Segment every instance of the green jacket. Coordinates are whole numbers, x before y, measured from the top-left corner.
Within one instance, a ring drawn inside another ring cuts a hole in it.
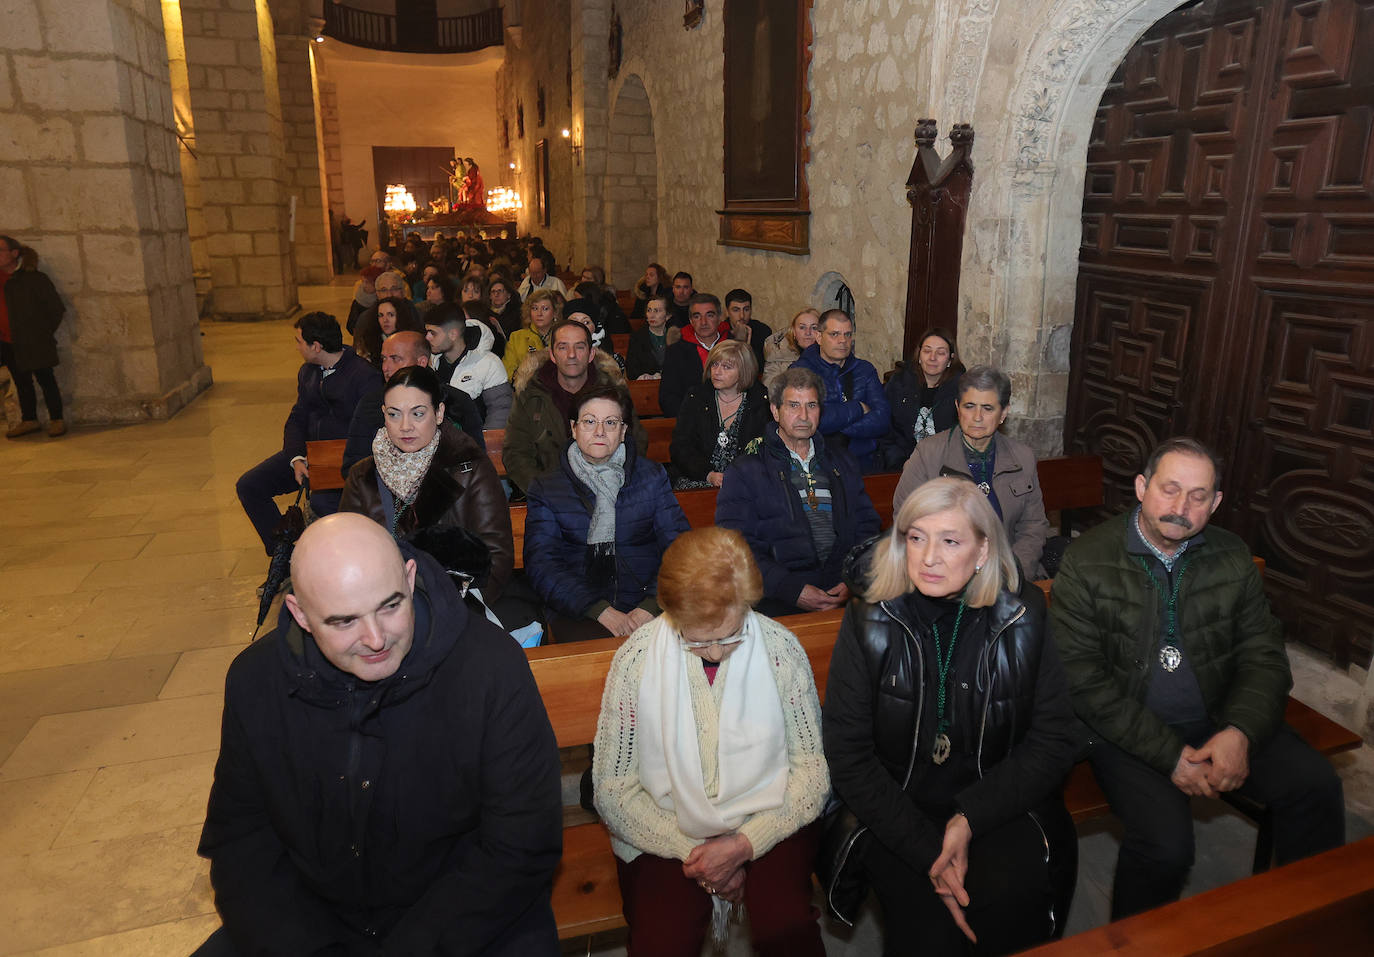
[[[1144,704],[1153,660],[1157,654],[1162,603],[1144,568],[1126,552],[1127,522],[1133,519],[1133,511],[1112,519],[1083,535],[1068,549],[1053,586],[1050,619],[1078,716],[1099,736],[1138,757],[1165,775],[1171,775],[1185,742]],[[1281,725],[1292,682],[1280,624],[1272,615],[1248,546],[1235,535],[1211,525],[1204,541],[1189,547],[1190,562],[1178,598],[1180,648],[1194,668],[1208,715],[1218,727],[1234,725],[1248,737],[1252,750],[1267,741]]]

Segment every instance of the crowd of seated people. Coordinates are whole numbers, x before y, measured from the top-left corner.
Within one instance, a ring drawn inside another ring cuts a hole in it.
[[[542,247],[516,272],[517,243],[499,265],[483,244],[460,242],[439,257],[409,242],[399,271],[384,254],[370,260],[355,296],[355,352],[332,317],[313,312],[295,323],[299,389],[280,450],[239,480],[239,496],[268,549],[279,513],[270,500],[308,478],[305,440],[346,437],[341,511],[364,515],[407,556],[422,553],[430,609],[446,575],[474,613],[512,635],[530,626],[554,643],[620,636],[598,723],[588,796],[611,835],[632,954],[692,953],[742,905],[759,954],[823,954],[811,894],[815,868],[832,912],[849,921],[871,888],[882,911],[886,952],[1008,953],[1061,935],[1076,873],[1076,840],[1060,786],[1082,749],[1080,721],[1094,732],[1088,758],[1125,831],[1113,894],[1114,918],[1176,898],[1192,860],[1190,797],[1237,792],[1275,814],[1277,860],[1290,861],[1344,842],[1339,778],[1281,722],[1290,680],[1280,637],[1244,542],[1206,523],[1220,502],[1220,463],[1187,438],[1163,442],[1135,479],[1139,508],[1088,533],[1066,554],[1050,612],[1033,581],[1049,572],[1048,523],[1033,450],[1002,432],[1010,411],[1011,379],[991,365],[964,368],[953,333],[932,327],[887,382],[855,352],[855,319],[841,310],[800,310],[779,334],[755,318],[746,289],[717,297],[651,263],[635,291],[643,321],[629,325],[599,267],[586,267],[570,299]],[[822,709],[801,643],[773,617],[843,609]],[[630,382],[657,376],[661,414],[674,419],[667,463],[652,460]],[[676,490],[714,490],[714,525],[691,531]],[[883,529],[864,475],[898,470],[890,527]],[[501,429],[504,482],[483,447],[490,430]],[[410,296],[421,282],[429,292],[422,337]],[[312,622],[300,591],[290,609],[298,630]],[[225,854],[223,820],[205,852]],[[223,869],[211,872],[218,894],[230,894]],[[611,341],[633,327],[625,358]],[[1159,646],[1128,665],[1143,638]],[[356,527],[321,523],[361,543]]]

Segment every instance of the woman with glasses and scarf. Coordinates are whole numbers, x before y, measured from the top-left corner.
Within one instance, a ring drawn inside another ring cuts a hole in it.
[[[663,466],[639,457],[634,442],[624,442],[633,414],[631,399],[623,385],[612,384],[590,387],[576,396],[571,419],[572,439],[562,452],[559,467],[533,480],[528,489],[523,562],[530,584],[548,608],[551,640],[558,643],[629,634],[658,614],[656,580],[662,555],[675,538],[689,527]]]
[[[741,533],[710,526],[682,534],[665,553],[657,584],[663,614],[639,628],[618,650],[607,677],[594,748],[593,775],[596,808],[610,831],[629,934],[629,955],[699,957],[708,929],[722,941],[734,905],[746,907],[754,950],[765,957],[822,957],[824,950],[810,896],[820,816],[830,787],[821,744],[820,709],[807,655],[795,636],[783,626],[750,610],[762,595],[762,578]]]
[[[911,493],[871,553],[854,559],[867,580],[853,586],[863,597],[847,606],[831,661],[824,710],[824,748],[840,812],[831,817],[817,864],[830,909],[850,924],[871,885],[884,913],[885,954],[998,954],[1023,949],[1061,935],[1075,879],[1077,843],[1060,788],[1076,757],[1076,724],[1059,655],[1046,630],[1044,597],[1034,585],[1024,588],[1005,535],[985,495],[966,477],[933,479]]]

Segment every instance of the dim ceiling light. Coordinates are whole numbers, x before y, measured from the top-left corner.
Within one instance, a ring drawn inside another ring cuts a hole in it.
[[[325,37],[322,33],[314,37],[314,42],[318,43],[322,43],[325,41]]]
[[[570,138],[572,132],[567,128],[562,128],[561,134],[563,138]]]

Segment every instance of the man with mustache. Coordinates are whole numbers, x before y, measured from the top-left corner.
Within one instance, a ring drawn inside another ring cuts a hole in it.
[[[1078,716],[1089,726],[1092,770],[1124,828],[1113,888],[1112,920],[1178,899],[1194,856],[1190,797],[1239,796],[1267,807],[1273,819],[1276,861],[1283,864],[1345,843],[1342,785],[1329,763],[1282,722],[1291,679],[1280,623],[1272,616],[1248,544],[1229,532],[1206,525],[1221,502],[1219,463],[1207,448],[1192,438],[1173,438],[1156,447],[1135,484],[1139,507],[1084,534],[1068,550],[1053,587],[1050,617]]]

